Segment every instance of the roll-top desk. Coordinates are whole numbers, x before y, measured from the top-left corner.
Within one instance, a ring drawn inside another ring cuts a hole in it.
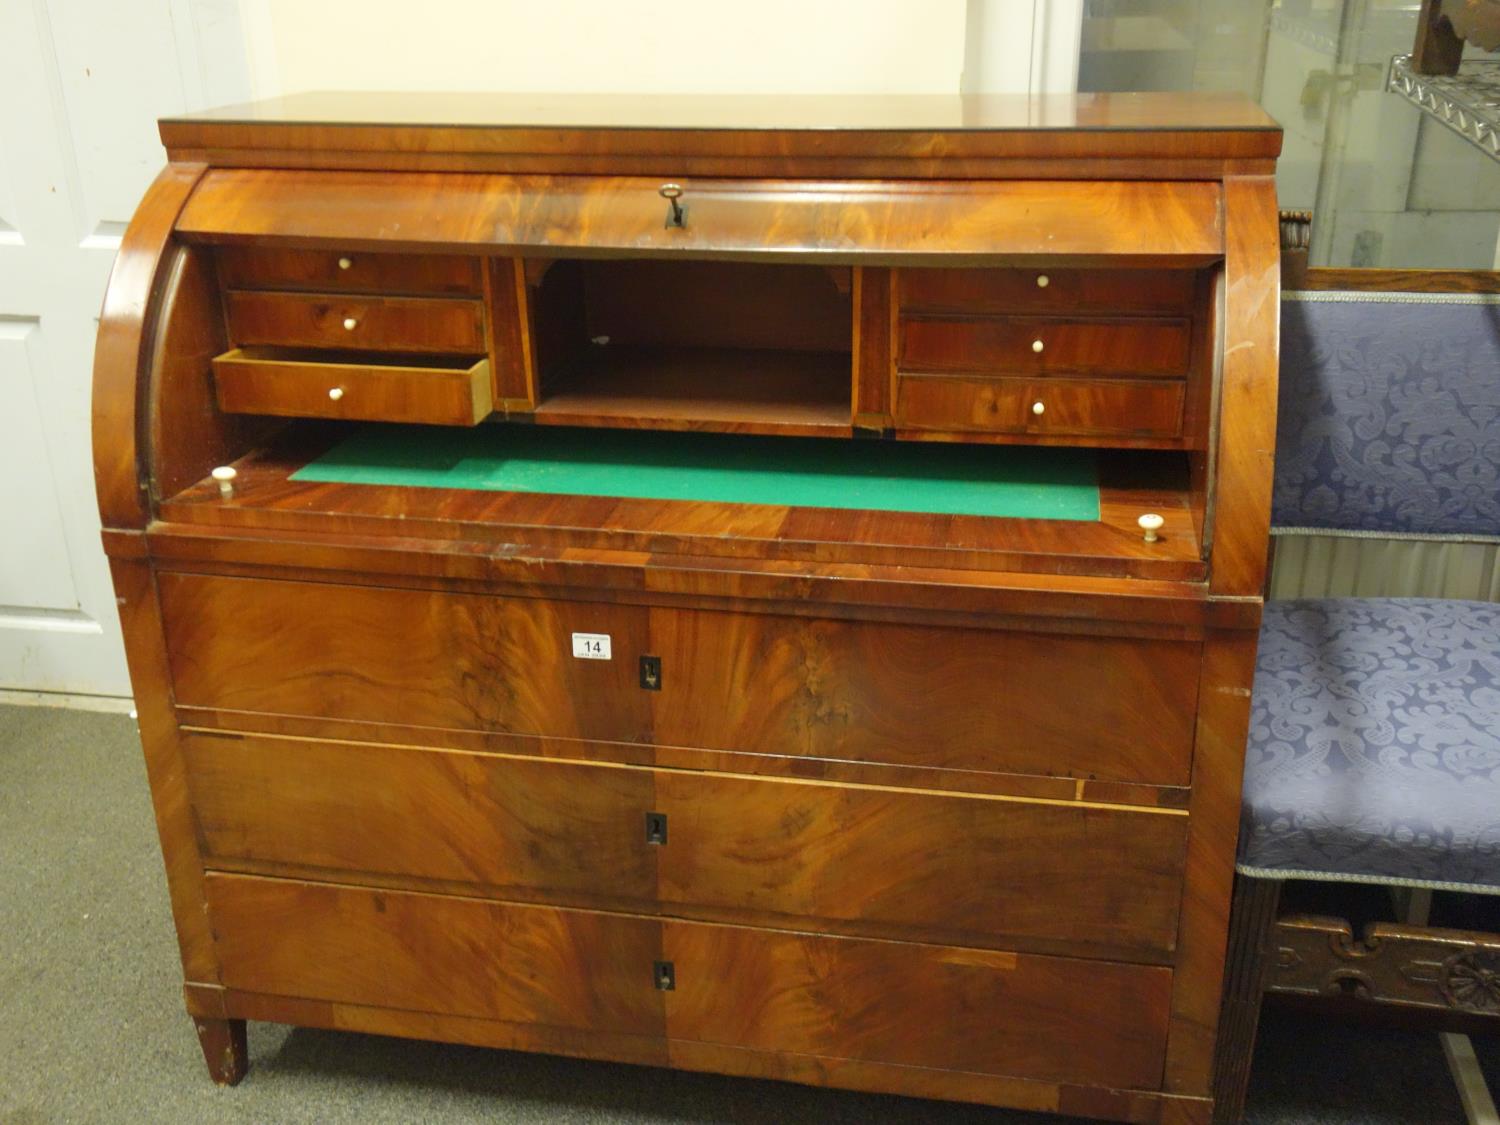
[[[94,397],[97,481],[192,1014],[214,1078],[233,1083],[245,1071],[244,1020],[268,1020],[1142,1121],[1208,1122],[1249,689],[1264,575],[1276,375],[1278,129],[1246,101],[1136,94],[1058,99],[620,99],[322,95],[161,122],[169,160],[126,232],[100,321]]]

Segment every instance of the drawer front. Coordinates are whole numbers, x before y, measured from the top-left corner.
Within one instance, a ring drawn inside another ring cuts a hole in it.
[[[220,282],[225,289],[308,289],[338,293],[426,294],[479,296],[482,292],[481,258],[453,255],[397,254],[356,251],[293,250],[242,246],[225,246],[215,250]]]
[[[1069,378],[1029,379],[912,375],[899,379],[896,417],[898,426],[959,431],[1124,438],[1175,438],[1181,434],[1185,386],[1180,380],[1096,380]]]
[[[901,311],[973,314],[1060,313],[1161,313],[1189,315],[1193,308],[1198,276],[1190,271],[1163,269],[907,269],[898,270],[898,298]]]
[[[235,990],[475,1017],[585,1031],[622,1033],[764,1050],[1118,1087],[1156,1088],[1161,1080],[1172,976],[1168,968],[790,933],[469,899],[210,873],[204,883],[224,985]],[[662,962],[670,966],[672,988],[659,987]]]
[[[486,351],[481,302],[467,299],[321,295],[278,292],[231,291],[225,297],[230,339],[237,345],[271,345],[362,350],[382,350],[479,355]]]
[[[1028,391],[1027,426],[1029,433],[1085,436],[1176,437],[1181,431],[1185,387],[1181,381],[1121,380],[1068,380],[1034,381]]]
[[[1167,955],[1174,948],[1187,817],[1173,812],[1105,809],[979,796],[938,794],[397,747],[196,733],[183,738],[193,805],[209,866],[228,869],[256,863],[477,884],[484,889],[654,912],[684,906],[756,914],[755,920],[784,925],[790,919],[865,925],[883,934],[980,946],[1047,940],[1110,953]]]
[[[261,348],[235,349],[212,361],[219,409],[232,413],[418,423],[440,425],[474,425],[490,413],[492,400],[489,362],[486,358],[470,364],[465,357],[452,367],[367,363],[300,358],[308,353]]]
[[[1178,785],[1187,783],[1197,690],[1198,643],[913,626],[239,578],[162,573],[159,586],[177,702],[181,705],[328,718],[648,743],[780,755],[976,770],[1035,773]],[[610,634],[612,660],[573,658],[572,632]],[[662,662],[657,691],[642,688],[639,658],[649,654]]]
[[[900,320],[900,371],[963,371],[998,375],[1062,373],[1103,374],[1129,376],[1184,375],[1189,365],[1190,329],[1187,320],[1135,318],[1080,320],[1011,317],[963,319],[913,316]]]

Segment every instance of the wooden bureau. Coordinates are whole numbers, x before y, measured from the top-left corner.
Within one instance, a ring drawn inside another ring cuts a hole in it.
[[[633,99],[309,95],[160,123],[169,159],[126,234],[101,317],[95,384],[96,475],[186,979],[186,1001],[216,1081],[245,1073],[245,1020],[268,1020],[1149,1122],[1208,1122],[1244,737],[1265,566],[1277,349],[1276,127],[1250,104],[1228,97]]]

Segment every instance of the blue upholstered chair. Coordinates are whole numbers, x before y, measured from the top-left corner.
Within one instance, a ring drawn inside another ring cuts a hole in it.
[[[1268,601],[1260,640],[1243,795],[1243,820],[1219,1057],[1219,1121],[1239,1120],[1262,992],[1338,993],[1420,1007],[1500,1017],[1500,935],[1412,926],[1433,889],[1500,894],[1500,603],[1420,597],[1362,597]],[[1286,294],[1283,302],[1281,385],[1273,522],[1278,533],[1500,543],[1500,296],[1306,291]],[[1338,919],[1278,915],[1283,880],[1372,883],[1408,889],[1409,918],[1356,933]],[[1447,1037],[1451,1063],[1468,1041]],[[1500,581],[1481,595],[1500,598]]]

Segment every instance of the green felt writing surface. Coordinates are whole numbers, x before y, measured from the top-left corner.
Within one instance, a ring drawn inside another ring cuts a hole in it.
[[[758,504],[1083,521],[1099,519],[1099,495],[1093,454],[1087,450],[877,441],[503,425],[489,425],[467,430],[405,426],[372,426],[363,428],[291,477],[303,481]]]

